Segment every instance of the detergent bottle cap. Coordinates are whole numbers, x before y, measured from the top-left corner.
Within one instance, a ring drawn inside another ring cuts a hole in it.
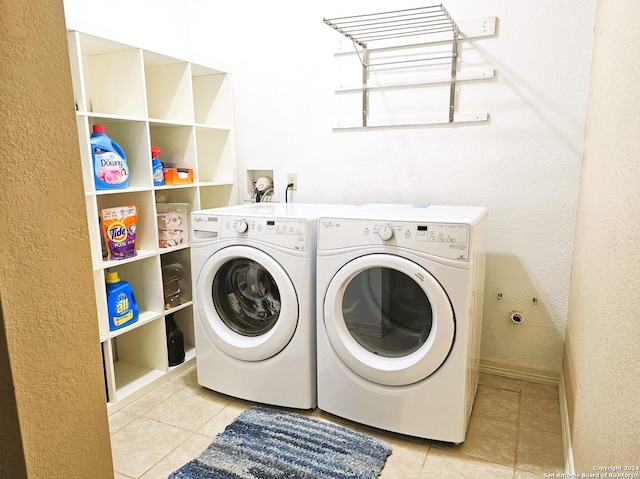
[[[103,134],[105,133],[105,129],[104,125],[100,124],[97,124],[93,125],[93,133]]]
[[[119,276],[117,271],[108,271],[106,274],[106,283],[109,284],[118,283],[120,280]]]
[[[160,148],[156,146],[151,146],[151,152],[152,158],[157,158],[161,152]]]

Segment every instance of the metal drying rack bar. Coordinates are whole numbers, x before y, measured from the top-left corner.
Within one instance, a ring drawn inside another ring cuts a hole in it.
[[[362,126],[366,128],[368,117],[368,90],[367,85],[369,70],[373,67],[447,60],[451,62],[450,94],[449,101],[449,124],[454,122],[456,76],[458,52],[458,41],[460,30],[443,5],[439,4],[430,6],[377,13],[343,17],[329,19],[325,18],[324,22],[353,42],[363,68],[362,107]],[[451,54],[427,55],[411,59],[391,60],[371,62],[371,51],[376,50],[406,48],[423,44],[451,42]]]

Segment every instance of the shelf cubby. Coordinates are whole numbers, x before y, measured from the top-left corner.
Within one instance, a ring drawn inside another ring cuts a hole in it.
[[[104,271],[116,271],[121,279],[130,283],[135,295],[139,310],[139,322],[141,324],[151,319],[161,316],[164,310],[163,303],[162,284],[159,261],[157,255],[134,262],[131,262],[113,266]],[[115,336],[121,333],[119,329],[111,332],[110,336]],[[106,291],[106,284],[103,277],[103,286]],[[135,327],[137,323],[133,323],[130,327]]]
[[[166,337],[164,321],[162,317],[154,321],[146,323],[115,338],[111,339],[112,347],[114,351],[114,370],[116,389],[116,399],[120,400],[132,394],[161,377],[168,370],[166,352]]]
[[[191,126],[178,126],[174,124],[152,122],[149,126],[151,140],[151,144],[160,147],[161,153],[159,157],[165,168],[171,166],[181,168],[190,168],[195,169],[196,165],[196,152],[194,128]],[[198,181],[197,175],[193,182]]]
[[[192,307],[194,307],[190,305],[174,312],[174,317],[179,328],[183,331],[185,348],[185,362],[195,357],[195,343],[194,324],[192,319],[193,315]]]
[[[95,192],[95,181],[93,173],[92,157],[90,141],[90,137],[91,133],[87,115],[79,115],[76,119],[82,167],[84,192],[87,194]]]
[[[99,331],[101,341],[104,341],[108,339],[110,335],[107,300],[105,280],[105,273],[103,269],[93,271],[94,283],[94,288],[96,300]]]
[[[109,194],[99,195],[97,198],[98,215],[102,209],[133,205],[137,207],[138,211],[136,229],[136,236],[138,256],[144,257],[147,253],[152,254],[158,250],[158,241],[156,220],[155,213],[155,197],[152,191],[132,192],[125,190],[121,190],[121,192]],[[103,266],[110,266],[114,261],[103,262]],[[115,260],[116,263],[123,260]]]
[[[133,117],[147,117],[147,112],[145,94],[144,75],[141,50],[137,48],[131,48],[106,52],[105,49],[118,48],[117,44],[111,43],[91,42],[87,41],[82,43],[81,51],[84,68],[86,99],[85,111]]]
[[[168,307],[166,298],[164,298],[165,302],[165,308],[169,310],[192,301],[191,272],[191,266],[190,249],[186,248],[182,248],[163,253],[161,256],[161,262],[163,278],[162,277],[163,282],[170,279],[164,277],[165,268],[169,269],[168,274],[172,275],[171,266],[178,265],[182,268],[183,274],[183,279],[182,281],[184,285],[181,289],[180,298],[180,303]]]
[[[206,186],[202,186],[199,191],[200,195],[199,204],[199,209],[206,209],[225,206],[233,203],[237,194],[235,185],[231,184],[222,184],[224,185]]]
[[[149,119],[161,119],[175,122],[194,123],[193,98],[191,86],[191,68],[189,62],[179,61],[173,58],[151,52],[144,52],[145,77]]]
[[[187,203],[191,205],[191,210],[196,209],[197,195],[198,188],[194,185],[180,185],[176,186],[168,186],[156,187],[155,195],[157,203]]]
[[[152,184],[151,169],[151,159],[148,126],[146,122],[99,117],[90,117],[89,126],[91,132],[94,124],[100,124],[104,125],[106,134],[121,147],[125,154],[130,177],[129,180],[128,188],[151,188]],[[90,160],[93,176],[93,170],[94,166],[90,156]],[[118,191],[116,190],[97,190],[98,192],[111,191]]]
[[[88,195],[85,199],[86,212],[87,216],[89,238],[90,242],[90,247],[93,269],[99,268],[102,264],[103,260],[103,251],[102,247],[103,235],[99,216],[100,214],[97,205],[97,197],[94,195]]]
[[[235,170],[235,165],[233,160],[234,154],[233,138],[229,130],[223,130],[198,127],[196,130],[196,135],[198,166],[198,176],[201,183],[210,182],[221,184],[233,182]]]
[[[192,70],[192,84],[193,90],[195,123],[207,125],[219,128],[232,128],[230,88],[228,82],[228,75],[220,72],[215,72],[208,69],[198,68],[194,66]]]

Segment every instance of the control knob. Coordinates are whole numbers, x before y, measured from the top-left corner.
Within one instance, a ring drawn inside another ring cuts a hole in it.
[[[392,238],[394,233],[393,232],[392,228],[388,226],[383,226],[379,228],[378,233],[379,237],[384,241],[387,241]]]
[[[246,233],[248,229],[248,223],[242,219],[235,224],[235,228],[238,233]]]

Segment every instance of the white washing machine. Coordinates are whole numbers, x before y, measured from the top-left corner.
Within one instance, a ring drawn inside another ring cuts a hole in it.
[[[317,274],[317,305],[318,407],[327,412],[367,425],[407,435],[456,443],[464,441],[477,386],[484,283],[487,209],[482,207],[368,204],[321,217],[318,225]]]
[[[192,234],[191,257],[194,292],[196,359],[198,382],[204,387],[235,397],[266,404],[310,410],[317,405],[316,383],[315,316],[315,254],[317,218],[338,207],[330,205],[312,205],[256,203],[193,212],[191,216]]]

